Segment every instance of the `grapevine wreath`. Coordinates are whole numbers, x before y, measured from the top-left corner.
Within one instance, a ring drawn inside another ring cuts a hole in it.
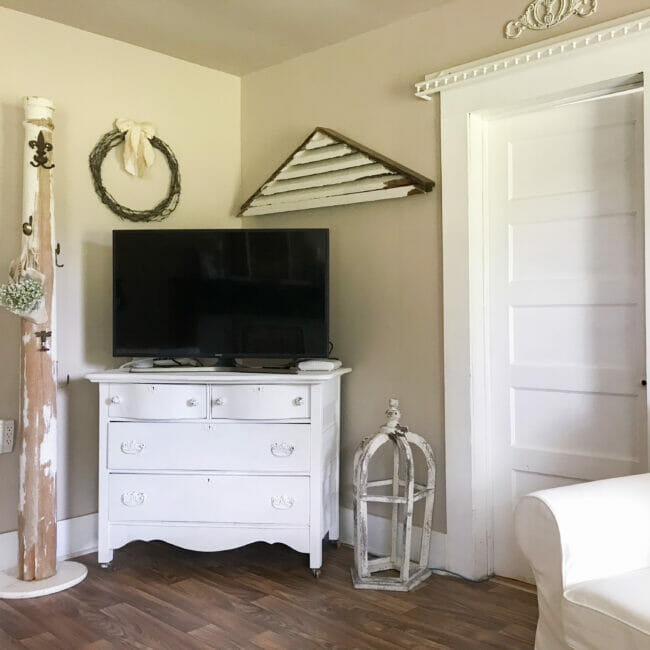
[[[179,202],[181,189],[179,164],[171,148],[163,141],[155,135],[149,139],[151,146],[162,153],[166,159],[170,170],[170,177],[169,190],[167,196],[152,208],[144,210],[135,210],[120,204],[107,189],[102,181],[101,168],[104,160],[110,150],[124,143],[127,132],[116,128],[102,136],[90,154],[89,159],[89,165],[96,193],[104,204],[113,212],[121,218],[136,222],[147,222],[163,220],[175,210]]]

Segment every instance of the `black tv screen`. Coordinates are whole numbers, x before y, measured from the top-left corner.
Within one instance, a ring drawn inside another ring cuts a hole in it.
[[[325,229],[226,229],[220,230],[117,230],[113,232],[113,354],[119,357],[241,357],[284,358],[327,357],[328,351],[329,230]]]

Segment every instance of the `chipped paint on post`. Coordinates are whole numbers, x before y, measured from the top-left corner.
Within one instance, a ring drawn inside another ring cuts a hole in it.
[[[56,454],[57,450],[56,421],[56,346],[54,286],[54,226],[52,180],[52,159],[53,105],[49,100],[38,98],[25,98],[25,135],[23,179],[23,224],[32,216],[33,228],[30,234],[23,233],[22,247],[33,251],[38,262],[38,269],[44,276],[44,292],[47,321],[37,324],[22,318],[21,355],[21,423],[20,486],[18,520],[19,555],[18,560],[18,577],[22,580],[41,580],[56,574]],[[37,334],[38,330],[53,331],[48,351],[41,349],[41,342]]]

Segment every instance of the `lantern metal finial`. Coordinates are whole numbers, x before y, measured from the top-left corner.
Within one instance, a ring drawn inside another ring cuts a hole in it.
[[[398,428],[401,417],[401,412],[399,409],[399,400],[395,398],[389,398],[389,406],[385,413],[387,420],[386,424],[382,425],[380,428],[380,432],[385,433],[395,433]]]
[[[435,464],[431,447],[422,437],[400,424],[401,416],[398,399],[391,398],[386,413],[387,421],[375,436],[364,439],[356,450],[354,464],[355,563],[352,571],[353,584],[357,588],[408,591],[431,575],[428,563],[431,537],[435,479]],[[390,504],[392,511],[391,555],[369,559],[368,518],[368,502]],[[393,478],[368,482],[369,462],[379,448],[389,442],[393,444]],[[411,553],[414,503],[424,499],[425,504],[418,562],[411,562]],[[422,450],[426,463],[427,477],[425,484],[416,484],[414,478],[413,446]],[[391,570],[399,572],[397,576],[371,576],[377,572],[385,572]],[[391,494],[382,493],[381,488],[385,490],[390,487]]]

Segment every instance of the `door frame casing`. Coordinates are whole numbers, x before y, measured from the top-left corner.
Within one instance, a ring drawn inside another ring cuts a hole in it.
[[[441,91],[442,215],[443,254],[445,411],[447,522],[446,567],[476,580],[492,573],[492,479],[490,463],[490,388],[488,308],[489,304],[489,225],[483,190],[486,171],[484,152],[487,120],[497,114],[505,114],[552,103],[600,89],[613,89],[643,77],[644,166],[643,175],[645,238],[645,320],[649,321],[650,251],[650,87],[650,34],[641,32],[631,37],[505,71],[487,78]],[[650,342],[646,328],[646,368]]]

